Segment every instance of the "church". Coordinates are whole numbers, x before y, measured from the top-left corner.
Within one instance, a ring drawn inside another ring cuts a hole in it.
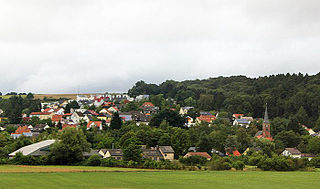
[[[270,122],[268,118],[267,103],[266,105],[265,113],[264,117],[262,131],[258,131],[255,136],[256,137],[260,139],[260,138],[264,138],[272,141],[274,139],[271,136],[270,126],[271,126]]]

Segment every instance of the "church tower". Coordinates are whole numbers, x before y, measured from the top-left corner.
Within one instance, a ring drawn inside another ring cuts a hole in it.
[[[271,138],[270,127],[270,121],[268,119],[267,104],[266,105],[266,106],[264,118],[263,124],[262,135],[263,138]]]

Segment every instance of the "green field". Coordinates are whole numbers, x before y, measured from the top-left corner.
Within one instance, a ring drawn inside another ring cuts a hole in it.
[[[252,171],[162,171],[138,169],[107,168],[55,166],[0,166],[0,188],[80,188],[169,188],[320,188],[320,172],[274,172]],[[37,169],[43,169],[45,172],[38,172]]]

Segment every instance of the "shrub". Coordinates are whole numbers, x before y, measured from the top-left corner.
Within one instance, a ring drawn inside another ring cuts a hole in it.
[[[233,167],[237,170],[244,170],[242,169],[246,166],[245,165],[242,161],[235,161],[234,163],[233,161],[232,167]]]
[[[7,158],[4,158],[0,159],[0,165],[5,164],[9,163],[8,162],[8,159]]]
[[[187,165],[192,165],[190,166],[197,165],[204,165],[208,162],[206,158],[201,156],[189,156],[191,157],[183,158],[184,157],[179,158],[179,161],[184,164]]]
[[[99,155],[95,154],[95,155],[90,156],[87,161],[87,165],[92,166],[97,166],[101,165],[101,157]]]
[[[309,163],[309,165],[317,168],[320,168],[320,157],[314,157],[314,159],[313,157]]]
[[[209,164],[209,169],[212,170],[227,170],[231,169],[232,166],[231,165],[229,162],[229,159],[225,158],[220,158],[220,157],[216,159],[212,159]]]
[[[102,158],[101,163],[100,165],[104,167],[121,167],[123,166],[123,162],[119,160],[117,160],[113,158],[105,158],[107,159],[103,159]]]

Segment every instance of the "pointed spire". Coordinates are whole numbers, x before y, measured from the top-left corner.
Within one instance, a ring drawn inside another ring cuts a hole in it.
[[[265,123],[269,123],[268,116],[267,108],[267,104],[266,102],[266,107],[265,111],[264,120],[263,122]]]

